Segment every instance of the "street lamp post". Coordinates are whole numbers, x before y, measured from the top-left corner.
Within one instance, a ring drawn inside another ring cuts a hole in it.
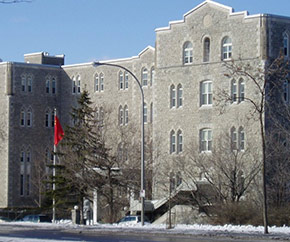
[[[140,192],[141,202],[141,221],[142,227],[144,224],[144,214],[145,194],[145,173],[144,154],[144,95],[142,86],[139,80],[138,79],[130,70],[123,66],[116,64],[101,62],[93,62],[93,66],[110,66],[119,68],[124,70],[128,72],[134,79],[138,85],[141,95],[141,188]]]

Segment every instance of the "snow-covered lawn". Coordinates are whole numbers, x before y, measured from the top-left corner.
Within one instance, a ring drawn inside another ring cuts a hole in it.
[[[275,239],[290,240],[290,227],[269,227],[269,235],[263,235],[264,228],[261,226],[257,227],[249,225],[238,226],[234,225],[215,226],[211,225],[200,225],[196,224],[192,225],[177,225],[172,229],[167,229],[166,225],[157,225],[147,224],[141,227],[141,224],[129,225],[107,224],[85,225],[74,225],[69,221],[59,221],[55,224],[51,223],[41,223],[19,222],[11,222],[7,224],[15,224],[15,230],[18,226],[23,225],[32,226],[36,228],[39,227],[39,229],[56,229],[71,230],[88,231],[117,232],[128,233],[161,234],[191,235],[208,236],[214,235],[217,236],[232,236],[244,238],[250,237],[253,238],[261,238],[266,237]]]

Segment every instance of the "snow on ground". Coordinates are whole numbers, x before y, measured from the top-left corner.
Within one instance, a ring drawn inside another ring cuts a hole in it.
[[[290,227],[285,226],[283,227],[269,227],[269,235],[264,235],[264,227],[260,226],[256,227],[251,225],[240,225],[242,226],[232,225],[217,226],[209,225],[201,225],[197,224],[191,225],[177,225],[171,229],[167,229],[167,225],[159,225],[147,224],[143,226],[140,224],[130,224],[132,225],[125,224],[121,225],[117,224],[107,224],[85,225],[75,225],[70,222],[72,221],[59,221],[56,223],[41,223],[19,222],[11,222],[8,224],[15,224],[16,229],[19,225],[30,226],[41,229],[56,229],[69,230],[73,229],[74,230],[95,232],[112,232],[131,233],[157,234],[161,235],[164,234],[187,235],[212,236],[211,235],[219,236],[223,237],[224,236],[228,237],[232,236],[244,238],[266,238],[264,237],[275,239],[290,240]],[[0,238],[0,241],[6,241]]]

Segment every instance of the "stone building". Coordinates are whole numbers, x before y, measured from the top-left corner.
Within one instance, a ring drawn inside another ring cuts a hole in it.
[[[171,172],[176,179],[175,186],[183,184],[186,179],[181,161],[190,162],[189,153],[193,151],[198,154],[208,154],[221,143],[221,137],[225,138],[227,133],[240,151],[254,147],[256,157],[261,155],[259,124],[255,119],[249,119],[247,115],[251,109],[251,104],[244,99],[248,96],[253,99],[259,98],[252,82],[243,77],[226,78],[224,74],[228,71],[223,63],[235,60],[264,68],[267,62],[278,57],[280,52],[289,57],[290,18],[266,14],[250,15],[246,12],[236,12],[231,8],[210,0],[206,0],[185,14],[182,20],[170,22],[168,27],[156,29],[156,47],[146,47],[139,55],[134,57],[107,61],[102,62],[121,65],[132,71],[139,79],[143,87],[145,98],[145,131],[153,143],[153,162],[155,174],[153,176],[153,199],[161,201],[168,192],[168,178]],[[0,90],[1,106],[1,163],[0,208],[15,207],[36,206],[38,201],[34,183],[41,181],[41,176],[37,172],[38,165],[51,157],[51,150],[53,143],[53,109],[57,108],[60,119],[63,125],[70,122],[69,111],[83,89],[88,90],[93,102],[100,112],[110,109],[110,121],[115,124],[115,128],[131,123],[140,124],[140,94],[137,84],[129,74],[118,68],[106,66],[96,66],[92,63],[64,65],[64,56],[51,56],[44,52],[25,55],[25,63],[5,62],[0,64],[1,82]],[[221,114],[218,99],[220,92],[226,92],[233,98],[231,104],[226,106],[226,112]],[[289,103],[289,87],[287,82],[283,91],[285,101]],[[202,181],[203,175],[196,171],[197,179]],[[195,189],[195,185],[187,183],[187,189]],[[154,205],[157,210],[166,200]],[[141,131],[137,129],[134,139],[138,138]],[[117,149],[118,141],[111,144]]]

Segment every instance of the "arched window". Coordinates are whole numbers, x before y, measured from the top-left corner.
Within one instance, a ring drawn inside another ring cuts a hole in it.
[[[222,41],[222,60],[227,60],[231,59],[232,55],[232,42],[231,38],[227,37],[225,37]]]
[[[170,108],[176,107],[176,93],[175,86],[172,84],[170,87]]]
[[[245,151],[245,133],[243,127],[240,127],[239,130],[239,150],[243,151],[244,149]]]
[[[191,64],[193,61],[193,47],[191,42],[186,42],[183,47],[183,64]]]
[[[177,153],[181,153],[183,150],[183,142],[182,131],[180,130],[178,130],[177,135]]]
[[[96,74],[94,79],[95,81],[94,80],[95,85],[94,86],[95,92],[98,92],[99,90],[99,78],[98,74]]]
[[[148,70],[145,68],[143,68],[142,71],[142,86],[147,86],[148,84]]]
[[[286,57],[288,57],[289,53],[289,40],[288,35],[289,34],[285,33],[283,35],[283,52]]]
[[[210,58],[210,40],[207,36],[204,40],[203,51],[203,61],[205,62],[209,62]]]
[[[144,118],[143,119],[144,123],[147,123],[148,119],[147,121],[148,114],[147,116],[147,105],[148,104],[144,103]]]
[[[244,101],[245,97],[245,83],[243,79],[241,78],[239,81],[239,102],[240,102]]]
[[[151,69],[151,73],[150,86],[152,86],[154,82],[155,73],[155,69],[153,66]]]
[[[177,107],[181,107],[183,104],[183,92],[182,85],[180,84],[178,84],[177,89]]]
[[[125,105],[124,110],[124,119],[125,125],[127,125],[129,120],[128,107],[129,106]]]
[[[129,76],[127,71],[126,70],[124,75],[125,83],[125,89],[128,89],[129,85]]]
[[[52,81],[52,94],[55,94],[56,92],[56,80],[53,76]]]
[[[120,106],[119,109],[119,125],[123,125],[124,123],[124,115],[122,106]]]
[[[46,91],[46,93],[50,93],[50,79],[48,78],[47,77],[45,85]]]
[[[170,154],[174,153],[176,150],[176,141],[175,132],[172,130],[170,133]]]
[[[231,82],[231,98],[232,102],[237,102],[237,82],[234,78]]]
[[[81,92],[81,78],[78,74],[77,79],[77,93],[80,94]]]
[[[237,132],[235,127],[232,127],[231,130],[231,149],[233,150],[237,150],[238,144],[238,137]]]
[[[30,108],[27,110],[26,121],[27,127],[31,127],[32,125],[32,111]]]
[[[200,132],[200,151],[203,152],[208,152],[212,150],[212,130],[210,129],[202,129]]]
[[[212,82],[210,81],[203,81],[205,82],[201,82],[201,106],[204,105],[212,105]]]
[[[30,75],[28,75],[27,80],[27,90],[28,92],[32,92],[32,76]]]
[[[74,75],[72,78],[72,93],[75,94],[76,92],[76,79]]]
[[[24,109],[21,109],[20,116],[20,126],[24,127],[25,126],[25,122],[26,118],[25,111]]]
[[[120,90],[124,89],[124,76],[122,71],[120,71],[119,74],[119,88]]]
[[[102,72],[100,75],[100,91],[104,91],[104,76]]]

